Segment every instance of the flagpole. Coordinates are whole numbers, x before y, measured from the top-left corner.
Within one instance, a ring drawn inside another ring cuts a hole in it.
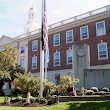
[[[43,23],[44,19],[44,0],[42,0],[42,16],[41,14],[42,18],[41,26],[42,24],[41,28],[42,27],[41,31],[41,35],[40,46],[40,97],[43,97],[43,82],[44,68],[44,51],[43,47],[44,43],[43,45],[44,41],[43,29],[43,25],[44,21]]]
[[[45,55],[45,79],[47,79],[47,53]],[[47,50],[45,51],[47,52]],[[47,48],[46,47],[46,49],[47,49]]]

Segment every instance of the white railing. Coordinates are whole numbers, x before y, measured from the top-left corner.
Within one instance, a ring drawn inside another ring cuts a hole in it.
[[[101,13],[105,11],[109,11],[110,9],[110,5],[107,5],[107,6],[94,10],[88,12],[74,17],[64,20],[54,24],[48,26],[48,29],[51,29],[56,27],[61,26],[64,24],[71,23],[71,22],[79,20],[87,17]],[[41,28],[39,29],[38,29],[34,31],[28,33],[15,37],[15,39],[23,38],[27,36],[35,34],[41,32]]]
[[[60,26],[64,24],[70,23],[74,21],[80,20],[80,19],[84,18],[97,14],[101,13],[105,11],[109,11],[110,9],[110,5],[107,5],[107,6],[94,10],[88,12],[74,17],[67,19],[62,21],[48,26],[48,29],[50,29]]]

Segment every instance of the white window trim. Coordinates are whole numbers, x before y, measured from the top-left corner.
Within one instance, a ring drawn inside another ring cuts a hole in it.
[[[106,30],[105,25],[105,21],[99,21],[101,22],[97,22],[96,25],[96,36],[101,36],[106,35]],[[103,22],[104,22],[104,34],[100,35],[97,34],[97,24],[102,22]]]
[[[105,43],[101,43],[97,44],[98,52],[98,60],[103,60],[108,59],[108,53],[107,42],[103,42]],[[99,53],[99,45],[101,45],[102,44],[106,44],[107,54],[107,58],[100,58]]]
[[[69,31],[66,31],[66,43],[69,43],[74,42],[73,35],[73,30],[69,30]],[[72,31],[72,41],[71,42],[67,42],[67,32],[68,32],[71,31]]]
[[[55,34],[54,37],[53,42],[54,46],[59,46],[60,44],[60,32],[59,34]],[[59,35],[59,44],[57,45],[55,45],[55,36],[58,35]]]
[[[67,61],[67,65],[69,64],[73,64],[72,63],[68,63],[68,56],[67,52],[71,50],[72,52],[72,49],[70,49],[66,51],[66,55]],[[72,59],[73,59],[73,58],[72,57]]]
[[[84,40],[89,38],[89,36],[88,25],[85,26],[81,27],[80,28],[80,40]],[[82,38],[81,28],[85,28],[83,27],[87,27],[87,38]]]
[[[32,69],[37,69],[37,56],[33,57],[32,58]],[[36,68],[33,68],[33,58],[36,58]]]
[[[32,51],[37,51],[38,49],[38,40],[34,40],[32,43]],[[33,42],[34,42],[37,41],[37,49],[35,50],[33,50]]]
[[[60,66],[60,62],[61,64],[60,59],[60,52],[55,52],[54,55],[54,66]],[[55,53],[59,53],[59,65],[55,65]]]
[[[20,48],[20,52],[22,55],[23,53],[21,53],[21,48],[24,47],[24,52],[25,54],[25,46],[23,46]]]

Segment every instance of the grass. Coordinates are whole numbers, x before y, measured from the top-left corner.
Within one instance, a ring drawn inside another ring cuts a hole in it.
[[[110,100],[106,100],[104,101],[75,101],[65,102],[61,102],[58,104],[49,105],[41,107],[12,107],[4,106],[0,106],[0,110],[110,110]],[[3,102],[4,98],[5,97],[0,97],[0,102]]]

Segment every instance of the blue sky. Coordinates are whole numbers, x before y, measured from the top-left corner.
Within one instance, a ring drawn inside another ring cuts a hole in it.
[[[37,18],[39,26],[41,26],[41,5],[42,0],[0,0],[0,38],[2,35],[6,35],[10,37],[15,37],[24,33],[24,26],[28,17],[28,11],[33,4],[37,11]],[[48,25],[70,18],[77,15],[82,14],[89,11],[102,7],[108,5],[110,5],[110,0],[47,0],[47,15]]]

